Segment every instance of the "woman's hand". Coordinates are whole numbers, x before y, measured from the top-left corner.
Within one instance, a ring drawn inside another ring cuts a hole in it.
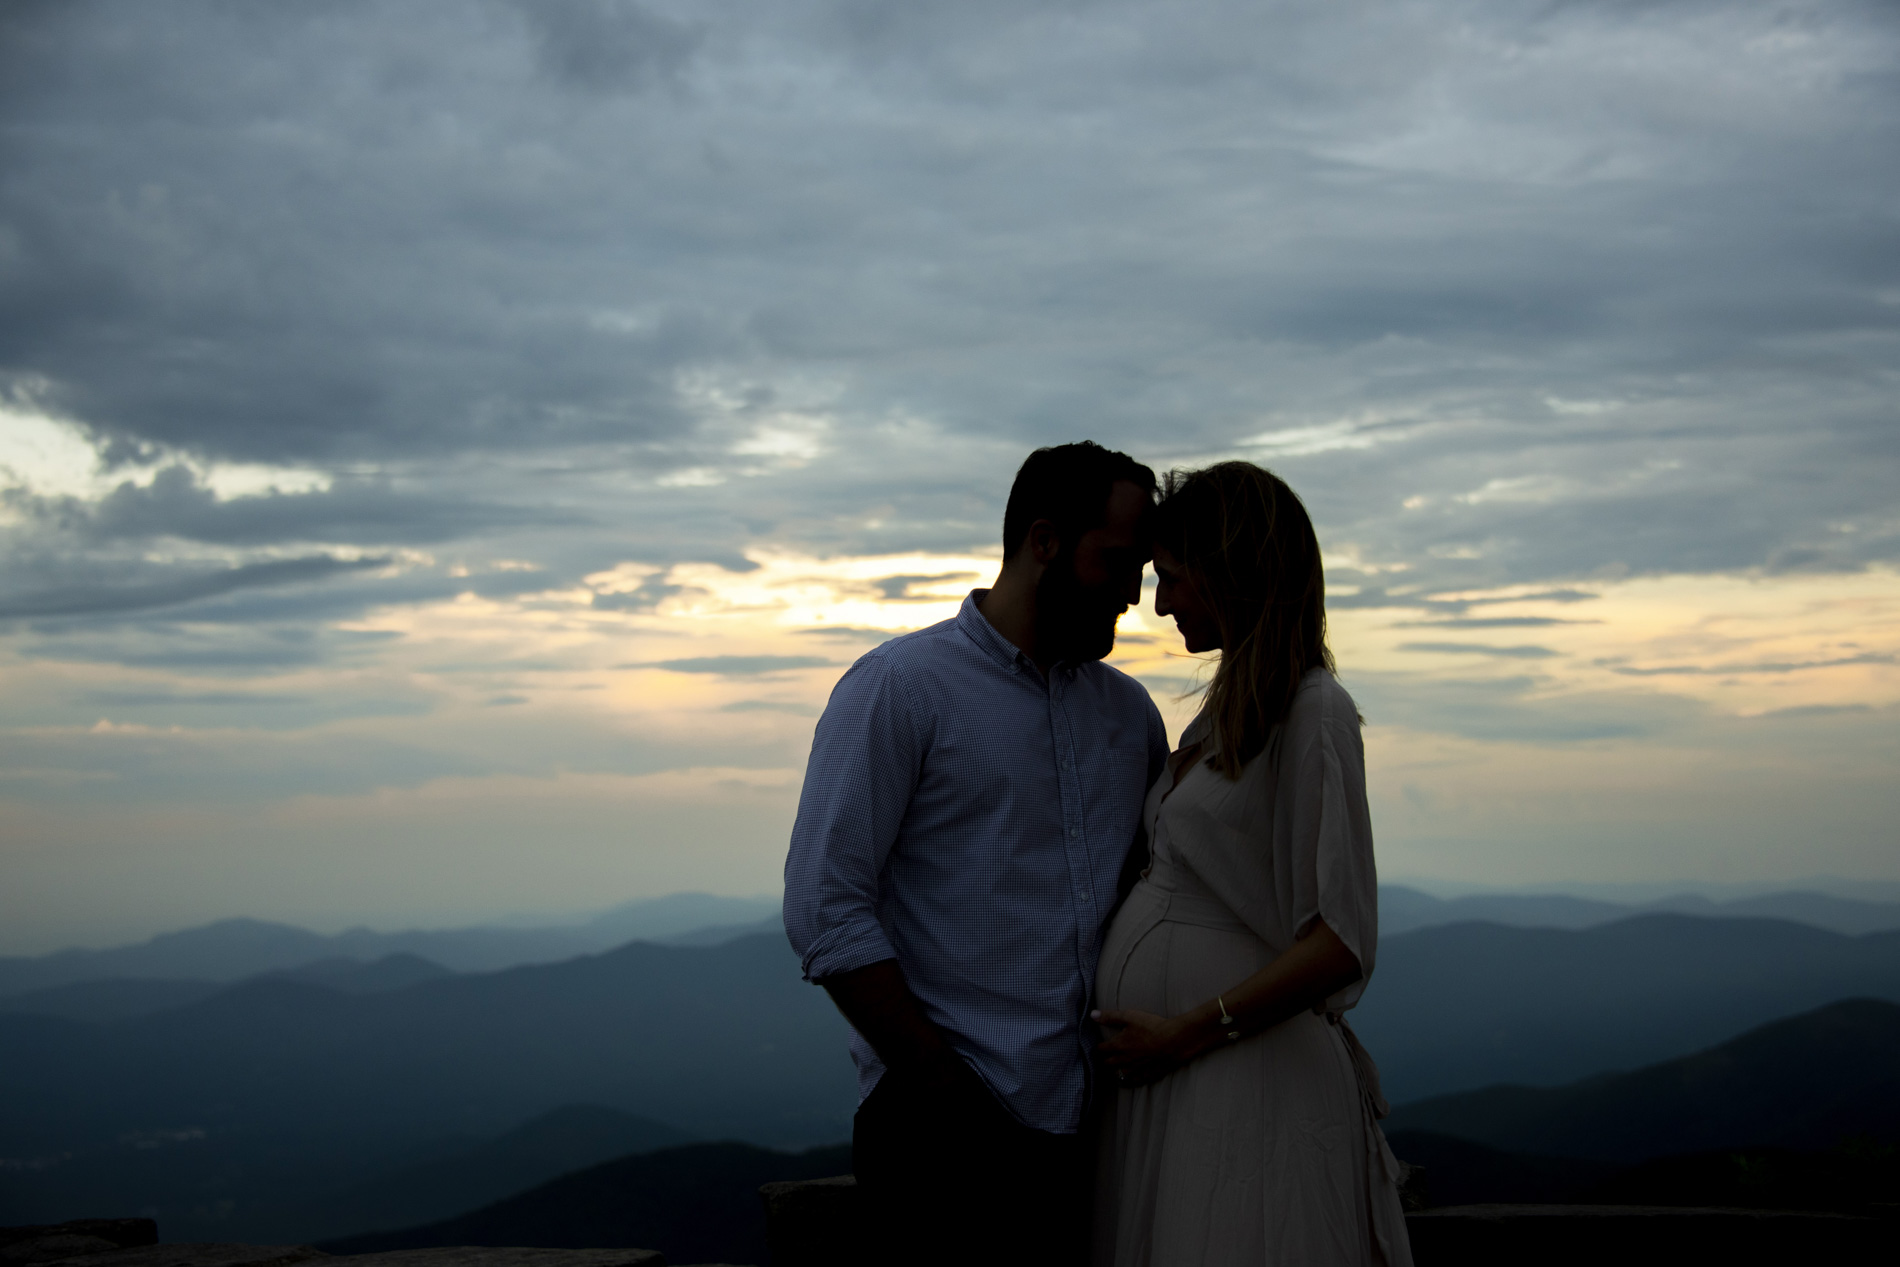
[[[1268,965],[1215,998],[1169,1019],[1137,1010],[1100,1009],[1089,1015],[1108,1035],[1096,1051],[1119,1085],[1133,1087],[1151,1083],[1217,1047],[1269,1028],[1315,1006],[1362,975],[1358,959],[1323,919],[1315,917],[1303,936]]]
[[[1096,1050],[1120,1086],[1133,1087],[1152,1083],[1195,1058],[1204,1048],[1189,1015],[1167,1018],[1136,1010],[1095,1010],[1090,1017],[1109,1035]]]

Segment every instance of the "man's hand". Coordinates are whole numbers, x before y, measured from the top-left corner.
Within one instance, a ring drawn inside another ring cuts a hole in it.
[[[889,959],[819,980],[854,1029],[872,1046],[890,1073],[900,1076],[907,1087],[935,1096],[978,1090],[989,1096],[986,1088],[952,1046],[942,1031],[928,1019],[915,995],[910,992],[896,960]]]

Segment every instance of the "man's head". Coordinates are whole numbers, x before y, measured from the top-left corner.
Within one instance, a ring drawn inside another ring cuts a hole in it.
[[[1035,581],[1037,643],[1052,659],[1089,660],[1102,658],[1112,649],[1118,616],[1139,601],[1143,569],[1149,557],[1148,520],[1157,484],[1153,470],[1125,455],[1087,441],[1035,450],[1019,470],[1007,503],[1004,525],[1005,570],[1019,572]]]

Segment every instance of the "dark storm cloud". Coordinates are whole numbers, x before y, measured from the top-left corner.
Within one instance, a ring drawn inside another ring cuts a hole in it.
[[[884,629],[844,626],[826,626],[793,631],[799,635],[819,638],[830,641],[879,645],[895,636],[890,630]]]
[[[343,559],[321,555],[249,564],[210,572],[191,571],[165,579],[121,586],[62,586],[0,598],[0,620],[132,612],[171,607],[251,587],[292,585],[321,580],[342,573],[386,566],[387,558]]]
[[[104,541],[168,537],[215,544],[252,546],[301,541],[322,541],[355,544],[427,544],[534,524],[574,524],[578,518],[571,512],[521,508],[429,493],[399,493],[383,481],[345,480],[326,490],[220,498],[188,467],[175,464],[161,468],[146,485],[125,481],[96,503],[69,496],[53,499],[15,495],[9,499],[16,509],[83,537]]]
[[[360,695],[340,693],[317,696],[270,692],[163,690],[106,690],[79,692],[71,702],[81,710],[103,710],[116,719],[151,725],[201,727],[242,726],[271,731],[293,730],[346,720],[426,716],[432,703],[419,694]]]
[[[113,628],[50,622],[21,647],[30,657],[218,676],[263,676],[323,663],[351,664],[399,636],[387,631],[318,630],[288,625],[218,627],[195,622],[188,626],[160,621],[146,621]]]
[[[563,82],[595,90],[626,92],[639,90],[658,80],[675,82],[682,67],[699,42],[702,33],[690,26],[661,18],[626,0],[520,0],[520,13],[538,37],[538,50],[543,67]]]
[[[800,669],[829,666],[837,662],[823,657],[768,655],[723,655],[719,656],[682,658],[622,666],[631,668],[652,667],[683,674],[707,674],[728,677],[752,677]]]
[[[1764,661],[1708,665],[1646,667],[1626,665],[1609,665],[1610,671],[1620,675],[1638,677],[1681,676],[1727,676],[1749,674],[1783,675],[1817,669],[1860,664],[1892,664],[1896,657],[1887,654],[1864,653],[1856,655],[1814,660],[1790,661]]]
[[[809,705],[793,702],[776,701],[764,699],[747,699],[733,702],[720,706],[719,711],[729,713],[762,712],[778,712],[801,717],[812,717],[817,715],[817,710]]]
[[[979,579],[978,574],[969,572],[952,572],[947,573],[924,575],[896,575],[875,579],[870,583],[873,590],[884,602],[921,602],[942,601],[937,597],[913,593],[914,588],[921,585],[941,585],[954,582],[973,582]]]
[[[1686,571],[1843,571],[1900,559],[1900,441],[1892,367],[1900,354],[1900,80],[1900,22],[1879,4],[1548,6],[1444,0],[1387,6],[1377,23],[1328,5],[708,3],[321,3],[281,6],[83,2],[8,6],[0,30],[0,390],[16,406],[73,420],[132,481],[95,498],[15,491],[0,584],[10,613],[118,620],[162,602],[211,622],[331,621],[382,604],[557,589],[623,560],[739,566],[759,541],[824,553],[959,549],[993,540],[1010,474],[1031,445],[1089,436],[1160,463],[1242,452],[1288,475],[1332,546],[1399,573],[1334,570],[1335,607],[1381,607],[1509,629],[1456,591],[1515,584],[1586,600],[1591,579]],[[259,549],[433,549],[435,560],[291,587]],[[222,462],[313,468],[329,481],[320,492],[220,498],[200,474]],[[645,612],[674,591],[663,572],[596,608]],[[156,542],[197,543],[207,558],[154,561]],[[497,557],[531,562],[539,572],[483,572]],[[928,576],[878,580],[896,598]]]
[[[1519,616],[1515,617],[1477,617],[1455,618],[1427,621],[1394,621],[1394,628],[1438,628],[1461,629],[1538,628],[1566,625],[1596,623],[1591,621],[1568,620],[1552,617]]]
[[[632,590],[616,592],[598,592],[593,595],[590,604],[595,610],[650,612],[667,598],[681,592],[684,587],[667,582],[663,574],[656,574],[648,577]]]
[[[308,697],[268,692],[206,691],[187,692],[177,691],[87,691],[79,697],[81,703],[108,707],[203,706],[266,707],[309,703]]]
[[[1537,645],[1518,645],[1502,646],[1483,644],[1423,641],[1400,643],[1400,649],[1408,651],[1437,654],[1468,655],[1518,659],[1534,659],[1554,657],[1558,654],[1555,650]]]
[[[1483,741],[1559,745],[1608,740],[1630,739],[1690,731],[1709,722],[1708,709],[1694,701],[1668,695],[1597,693],[1569,694],[1560,699],[1539,698],[1539,689],[1548,684],[1530,676],[1487,680],[1425,679],[1412,675],[1348,673],[1345,678],[1371,727],[1402,726],[1456,734]]]

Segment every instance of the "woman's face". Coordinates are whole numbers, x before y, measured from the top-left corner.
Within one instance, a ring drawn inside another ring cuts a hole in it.
[[[1155,602],[1156,614],[1173,617],[1190,653],[1201,653],[1221,649],[1221,637],[1218,625],[1202,593],[1186,575],[1178,559],[1164,547],[1155,545],[1153,560],[1158,579]]]

